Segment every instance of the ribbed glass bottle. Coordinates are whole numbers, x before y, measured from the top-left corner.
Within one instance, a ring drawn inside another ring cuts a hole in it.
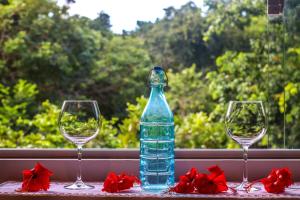
[[[174,184],[174,119],[165,97],[163,88],[166,84],[166,75],[164,71],[161,67],[154,67],[151,73],[150,79],[151,91],[150,97],[142,115],[140,123],[140,176],[142,184],[142,189],[150,191],[161,191],[168,188]]]

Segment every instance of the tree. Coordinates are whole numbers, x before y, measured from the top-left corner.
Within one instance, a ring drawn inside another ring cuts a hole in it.
[[[98,17],[92,21],[91,22],[91,28],[95,30],[100,31],[103,35],[107,36],[111,36],[112,34],[111,29],[110,31],[111,26],[110,21],[110,16],[103,11],[101,11],[98,15]]]
[[[196,113],[201,111],[210,112],[212,111],[213,105],[211,105],[212,101],[208,92],[208,86],[205,79],[203,79],[203,74],[196,71],[196,67],[194,64],[192,67],[183,69],[182,71],[175,73],[169,70],[168,77],[169,81],[166,95],[169,103],[173,111],[177,114],[181,116],[185,116],[191,113]]]
[[[199,69],[207,65],[207,57],[209,57],[207,53],[207,48],[202,39],[202,35],[204,31],[204,19],[201,15],[201,8],[196,7],[194,3],[190,2],[176,10],[173,7],[165,8],[165,15],[163,19],[157,21],[153,24],[147,24],[137,30],[137,35],[143,38],[152,58],[153,62],[159,64],[175,71],[182,70],[185,66],[190,66],[195,63]]]
[[[95,65],[95,61],[99,52],[102,48],[106,40],[95,30],[88,27],[89,21],[78,16],[68,17],[67,8],[65,7],[59,8],[54,1],[43,0],[39,1],[29,0],[24,1],[14,0],[8,5],[0,5],[0,33],[1,37],[0,42],[0,60],[1,82],[7,85],[11,85],[17,82],[21,78],[29,80],[36,83],[40,91],[41,99],[49,98],[53,100],[65,99],[70,97],[77,98],[81,96],[81,88],[84,89],[84,84],[90,77],[90,73]]]
[[[127,102],[134,102],[136,97],[143,95],[147,89],[148,74],[152,66],[148,52],[143,48],[144,42],[139,38],[135,38],[130,36],[126,37],[118,36],[114,36],[107,44],[99,56],[101,57],[97,62],[97,67],[94,68],[91,79],[87,83],[88,87],[84,94],[87,96],[93,96],[97,98],[106,116],[113,116],[110,114],[115,114],[116,117],[125,117],[123,110],[125,110]]]

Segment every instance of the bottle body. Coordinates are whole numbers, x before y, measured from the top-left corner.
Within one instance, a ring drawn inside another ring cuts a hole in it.
[[[174,123],[168,122],[163,123],[151,122],[141,122],[140,127],[141,133],[140,148],[140,174],[142,185],[143,190],[164,190],[168,188],[174,184]]]
[[[174,185],[174,122],[173,115],[167,103],[163,90],[163,85],[158,84],[156,85],[151,85],[151,92],[149,100],[142,115],[140,123],[140,173],[141,185],[144,190],[151,191],[160,191],[165,190]]]

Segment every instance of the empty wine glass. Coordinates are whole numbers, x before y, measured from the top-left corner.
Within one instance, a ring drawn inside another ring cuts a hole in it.
[[[248,184],[248,171],[247,164],[248,148],[253,144],[259,140],[265,135],[267,128],[267,120],[265,110],[262,101],[230,101],[226,115],[225,120],[226,129],[229,136],[243,147],[243,152],[244,163],[243,180],[242,182],[236,189],[240,191],[245,191]],[[252,191],[257,189],[252,186]]]
[[[99,109],[96,101],[90,100],[81,101],[79,100],[68,100],[64,101],[59,118],[58,123],[59,121],[59,127],[60,131],[66,138],[72,142],[77,146],[78,160],[78,169],[77,178],[76,182],[70,185],[65,186],[66,189],[80,190],[81,189],[90,189],[95,187],[90,185],[85,184],[82,180],[81,173],[81,169],[82,147],[83,145],[92,139],[95,138],[99,131],[100,127],[100,123],[101,117]]]

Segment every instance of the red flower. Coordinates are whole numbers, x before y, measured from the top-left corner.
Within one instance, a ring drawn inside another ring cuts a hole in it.
[[[190,171],[188,171],[185,175],[189,180],[193,180],[196,176],[198,173],[197,169],[195,168],[191,168]]]
[[[119,190],[123,190],[128,189],[134,186],[132,185],[135,183],[136,183],[140,184],[140,180],[135,176],[129,176],[124,173],[123,172],[120,176],[119,174],[119,186],[118,184]]]
[[[272,169],[271,173],[268,176],[268,177],[261,179],[260,182],[263,183],[265,190],[270,193],[280,193],[284,192],[286,187],[290,186],[293,182],[292,177],[292,175],[289,169],[287,168],[283,168],[281,169]]]
[[[191,181],[185,174],[184,176],[180,176],[179,181],[176,186],[170,189],[170,191],[178,193],[193,193],[194,191],[193,178]]]
[[[104,182],[102,191],[111,192],[111,193],[116,192],[118,192],[119,191],[118,186],[118,176],[113,172],[111,172],[107,177]]]
[[[169,190],[178,193],[193,193],[210,194],[214,194],[219,193],[225,191],[227,191],[228,188],[226,183],[226,179],[223,171],[217,166],[213,166],[208,169],[211,173],[209,175],[200,173],[199,174],[195,168],[193,168],[184,175],[185,176],[180,176],[179,180],[180,181],[176,184],[177,185]]]
[[[130,176],[123,173],[119,175],[117,175],[113,172],[110,172],[106,178],[103,185],[102,191],[104,191],[112,193],[117,192],[128,189],[132,187],[134,183],[140,184],[140,180],[135,176]]]
[[[190,193],[194,192],[194,187],[193,182],[198,173],[196,168],[192,168],[184,175],[179,177],[179,181],[176,186],[169,190],[177,193]]]
[[[217,166],[213,166],[207,169],[211,172],[209,175],[199,173],[196,177],[194,183],[195,188],[196,188],[198,193],[205,194],[216,194],[228,190],[228,187],[226,182],[226,178],[223,171]]]
[[[50,177],[53,173],[39,163],[37,163],[33,169],[29,170],[23,170],[23,180],[22,187],[20,191],[23,192],[36,192],[41,190],[45,190],[46,191],[49,189],[50,185]]]

